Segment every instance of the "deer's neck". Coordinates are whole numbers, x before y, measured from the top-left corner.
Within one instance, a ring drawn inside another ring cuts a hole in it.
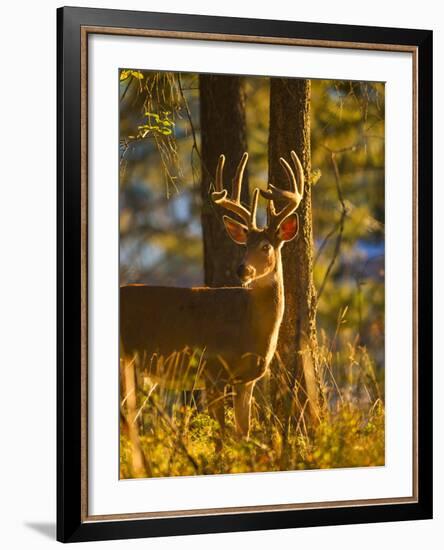
[[[280,251],[278,251],[275,268],[271,273],[264,277],[256,280],[251,290],[252,306],[252,324],[255,328],[258,337],[258,341],[263,343],[261,353],[265,358],[268,364],[276,349],[280,327],[285,309],[283,276],[282,263]]]
[[[276,261],[274,270],[265,276],[255,280],[251,288],[252,294],[256,297],[268,298],[277,304],[275,305],[284,307],[284,295],[283,272],[281,255],[280,250],[277,250],[276,255]]]

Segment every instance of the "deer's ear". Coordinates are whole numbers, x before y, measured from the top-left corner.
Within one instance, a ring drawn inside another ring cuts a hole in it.
[[[277,237],[282,241],[288,242],[295,238],[298,232],[299,228],[299,218],[297,213],[294,213],[282,221],[278,228],[277,233]]]
[[[223,216],[223,221],[227,232],[231,239],[236,243],[241,245],[245,245],[247,241],[248,231],[247,227],[240,223],[234,220],[227,216]]]

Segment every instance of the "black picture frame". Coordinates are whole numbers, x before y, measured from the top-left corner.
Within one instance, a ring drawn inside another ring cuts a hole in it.
[[[425,519],[432,518],[432,183],[432,32],[425,30],[357,26],[160,13],[65,7],[57,10],[57,85],[58,101],[57,202],[58,216],[57,233],[58,272],[57,341],[58,345],[57,394],[57,540],[67,542],[289,528],[299,527]],[[85,398],[81,382],[81,363],[86,344],[82,326],[82,246],[81,183],[82,177],[81,70],[81,31],[84,26],[129,29],[144,29],[190,33],[267,37],[356,44],[412,47],[416,50],[417,106],[417,147],[416,151],[417,195],[417,353],[419,360],[417,379],[417,497],[415,502],[330,507],[325,506],[308,509],[195,515],[184,517],[162,517],[125,520],[88,520],[82,507],[82,491],[85,486],[85,474],[82,470],[82,440],[85,436],[82,420],[82,404]]]

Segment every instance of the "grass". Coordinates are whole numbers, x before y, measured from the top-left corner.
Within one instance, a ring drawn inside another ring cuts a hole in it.
[[[120,478],[178,476],[250,472],[379,466],[384,464],[385,453],[384,406],[384,371],[375,367],[365,347],[354,343],[329,342],[322,333],[318,356],[321,372],[321,391],[325,405],[319,421],[308,427],[306,416],[301,412],[295,392],[288,387],[288,373],[280,361],[274,361],[269,373],[256,385],[252,409],[252,419],[249,441],[241,440],[235,434],[233,412],[228,394],[225,401],[226,430],[222,450],[217,449],[217,443],[220,438],[219,426],[207,413],[204,393],[185,394],[157,388],[147,399],[149,389],[140,373],[137,377],[137,423],[139,445],[145,464],[144,471],[134,472],[132,456],[134,440],[130,440],[122,415],[120,449]]]

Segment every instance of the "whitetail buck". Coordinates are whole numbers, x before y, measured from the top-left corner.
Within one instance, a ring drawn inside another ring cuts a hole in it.
[[[223,221],[228,234],[234,242],[246,248],[244,258],[237,272],[242,286],[218,288],[177,288],[128,285],[120,288],[120,315],[121,357],[125,365],[135,361],[139,368],[145,368],[150,379],[164,387],[180,390],[206,388],[209,411],[224,430],[224,392],[227,385],[232,386],[236,427],[238,433],[248,437],[252,394],[255,382],[265,374],[275,352],[285,305],[281,253],[282,245],[296,236],[298,229],[298,216],[295,212],[302,200],[304,189],[303,167],[293,150],[291,154],[294,169],[281,157],[280,162],[289,180],[291,190],[285,191],[270,185],[267,190],[254,189],[250,211],[240,203],[242,179],[248,156],[244,154],[237,168],[230,199],[223,185],[223,170],[225,159],[222,154],[218,162],[212,199],[216,204],[240,218],[243,223],[224,215]],[[268,200],[268,224],[264,229],[256,226],[256,215],[259,193]],[[285,205],[276,213],[275,201]]]

